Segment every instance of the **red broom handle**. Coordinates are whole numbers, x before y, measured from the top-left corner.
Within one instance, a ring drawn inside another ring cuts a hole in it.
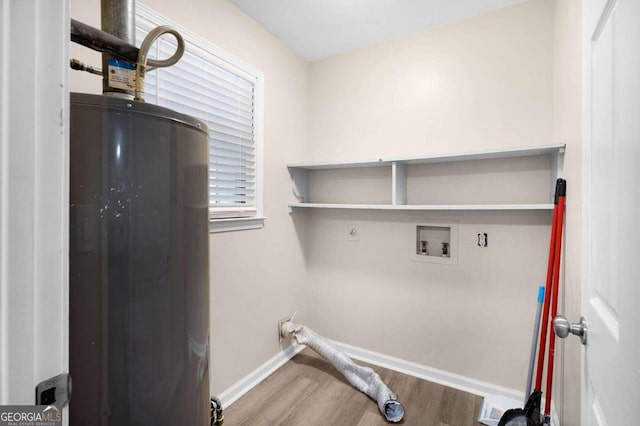
[[[555,197],[555,201],[551,226],[551,232],[548,265],[545,289],[545,293],[543,308],[543,313],[541,317],[541,329],[540,333],[538,355],[536,375],[535,390],[541,390],[545,355],[547,332],[548,319],[550,303],[554,261],[555,261],[556,233],[558,210],[558,197]]]
[[[556,238],[556,247],[554,271],[552,303],[550,325],[557,314],[559,286],[559,281],[561,261],[561,252],[565,203],[565,199],[566,183],[564,189],[560,194],[558,206],[558,222]],[[552,384],[554,365],[556,336],[553,327],[550,327],[549,335],[550,335],[548,362],[547,369],[547,391],[545,397],[545,416],[550,414],[552,390]]]

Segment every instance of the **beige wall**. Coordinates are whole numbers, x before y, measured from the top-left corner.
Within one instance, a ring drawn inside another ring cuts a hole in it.
[[[554,13],[554,140],[567,144],[567,151],[565,161],[565,174],[567,181],[567,205],[566,216],[564,280],[562,284],[564,291],[564,298],[558,312],[563,313],[573,322],[577,321],[581,315],[581,156],[582,71],[581,22],[582,4],[581,0],[560,0],[555,2]],[[554,390],[556,403],[563,425],[572,426],[580,424],[580,344],[576,338],[560,340],[559,376],[564,380],[559,380]]]
[[[537,287],[545,281],[549,234],[550,212],[418,212],[406,213],[347,211],[312,211],[309,218],[310,324],[327,337],[465,376],[523,391],[531,336]],[[554,140],[553,0],[535,0],[324,60],[311,63],[310,134],[312,161],[352,160],[549,144]],[[521,167],[487,163],[483,166],[441,167],[436,173],[438,203],[453,198],[478,201],[478,192],[494,202],[492,181],[509,181],[524,173],[513,195],[536,203],[550,179],[541,166]],[[456,266],[432,264],[410,260],[415,241],[415,222],[432,220],[458,221],[460,258]],[[380,172],[339,172],[330,179],[335,192],[350,191],[358,202],[380,202],[389,196],[375,189]],[[325,182],[317,182],[310,187],[315,196],[325,199],[331,195]],[[360,225],[360,241],[348,241],[345,235],[350,224]],[[489,248],[479,248],[475,241],[479,232],[489,233]],[[344,180],[352,178],[364,188],[364,196]],[[413,197],[422,200],[430,192],[425,190]]]
[[[266,84],[265,165],[265,229],[211,235],[213,393],[221,392],[277,352],[276,320],[297,309],[299,318],[330,338],[518,390],[523,389],[536,289],[545,280],[550,212],[501,212],[415,213],[344,211],[312,211],[289,216],[285,205],[292,200],[286,162],[365,159],[560,143],[568,144],[565,169],[569,183],[565,277],[567,314],[573,319],[579,314],[580,262],[580,157],[579,0],[535,0],[314,63],[299,59],[262,28],[224,0],[185,2],[150,0],[145,3],[167,17],[264,71]],[[547,184],[543,162],[534,159],[524,163],[477,165],[474,174],[484,185],[461,185],[460,168],[436,172],[436,183],[454,182],[461,199],[492,195],[492,183],[504,176],[522,186],[511,195],[540,202],[540,188]],[[457,221],[460,247],[458,266],[444,266],[410,260],[415,222]],[[362,202],[388,202],[390,190],[377,184],[389,178],[385,172],[361,170],[356,176],[344,172],[334,175],[319,173],[312,190],[317,197],[347,202],[359,196]],[[560,360],[565,381],[556,394],[564,424],[578,424],[579,404],[575,345],[568,341]],[[72,0],[71,17],[98,26],[99,1]],[[100,78],[81,73],[72,73],[72,90],[99,93]],[[72,44],[71,55],[99,66],[99,55]],[[411,182],[416,199],[428,196],[415,189],[435,181],[420,181],[420,172],[415,170]],[[481,249],[475,245],[477,232],[489,233],[489,248]],[[359,224],[360,241],[347,241],[348,225]],[[525,181],[518,181],[519,171],[526,171]]]
[[[552,0],[534,0],[525,3],[338,56],[311,64],[311,150],[313,160],[360,159],[484,149],[509,146],[526,146],[552,143],[552,45],[553,39]]]
[[[297,310],[301,321],[306,320],[306,300],[304,290],[305,267],[303,246],[306,232],[305,217],[290,218],[286,205],[290,199],[291,187],[286,165],[287,160],[306,158],[308,149],[308,63],[299,58],[256,23],[225,0],[205,0],[182,2],[163,0],[151,0],[144,3],[164,16],[262,70],[265,76],[265,204],[265,229],[211,235],[211,291],[212,393],[218,394],[276,354],[279,349],[276,327],[279,319]],[[99,27],[99,1],[73,0],[71,4],[71,17]],[[101,90],[100,78],[83,73],[73,72],[71,84],[72,90],[97,93]],[[72,45],[71,57],[78,57],[93,65],[101,66],[99,56],[81,47]]]

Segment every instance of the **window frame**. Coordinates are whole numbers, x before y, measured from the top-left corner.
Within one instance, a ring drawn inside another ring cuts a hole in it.
[[[242,217],[228,218],[212,218],[209,212],[209,229],[210,233],[234,231],[264,228],[264,210],[264,73],[252,65],[233,55],[155,11],[142,3],[137,3],[135,14],[157,26],[162,25],[169,25],[173,27],[181,34],[185,41],[206,52],[219,60],[217,64],[222,67],[227,64],[230,72],[237,73],[238,70],[255,79],[254,96],[254,120],[255,142],[255,204],[256,210],[255,215]],[[152,73],[149,78],[154,78]]]

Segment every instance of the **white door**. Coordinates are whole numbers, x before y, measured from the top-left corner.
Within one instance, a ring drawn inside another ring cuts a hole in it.
[[[585,348],[582,366],[582,424],[618,426],[640,424],[640,255],[640,0],[585,0],[583,25],[584,57],[584,118],[583,181],[584,185],[583,248],[583,312],[588,324],[588,342]]]

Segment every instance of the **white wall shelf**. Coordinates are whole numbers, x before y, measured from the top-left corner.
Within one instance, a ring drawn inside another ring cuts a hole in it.
[[[293,191],[295,195],[302,202],[289,204],[290,212],[307,208],[341,209],[380,210],[413,211],[428,210],[463,210],[467,211],[484,210],[553,210],[552,202],[557,178],[562,177],[565,144],[555,144],[542,146],[496,150],[491,150],[453,154],[371,160],[356,162],[289,163],[288,168],[292,179]],[[550,203],[536,204],[451,204],[415,205],[407,204],[407,166],[470,161],[530,157],[533,156],[550,156]],[[366,168],[371,167],[386,167],[391,168],[391,204],[356,204],[316,203],[310,202],[309,191],[309,171],[319,170]]]
[[[290,209],[303,209],[308,208],[331,209],[377,210],[414,211],[434,210],[447,211],[457,210],[464,211],[486,210],[490,211],[493,210],[497,211],[502,210],[553,210],[553,204],[494,204],[478,205],[474,204],[462,205],[398,205],[376,204],[348,204],[326,203],[293,203],[289,205]]]

